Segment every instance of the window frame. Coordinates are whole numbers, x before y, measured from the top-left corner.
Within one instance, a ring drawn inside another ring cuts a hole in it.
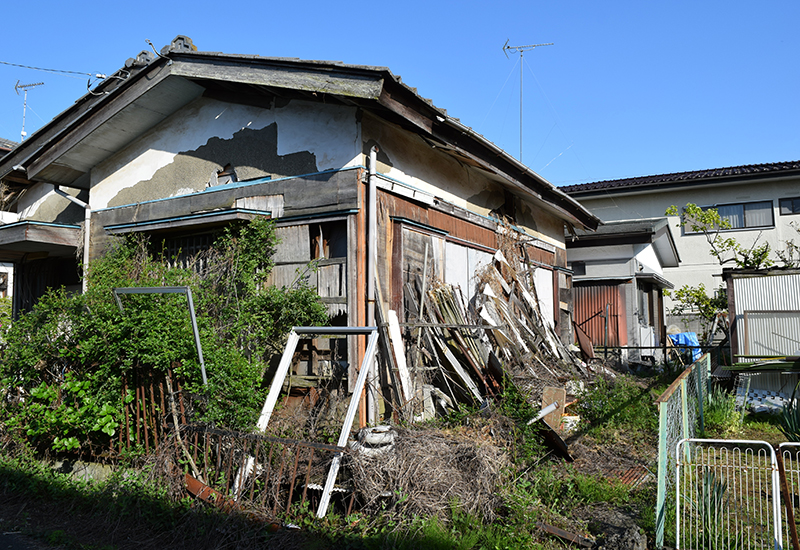
[[[780,216],[789,215],[796,215],[800,214],[800,197],[787,197],[785,198],[780,198],[778,206],[779,214]],[[791,204],[792,211],[788,212],[784,212],[784,205],[788,200]]]
[[[718,210],[723,207],[742,206],[742,216],[745,224],[741,227],[731,227],[718,230],[723,232],[734,231],[762,230],[776,227],[775,220],[775,207],[774,200],[768,199],[762,200],[742,202],[721,203],[719,204],[700,206],[703,211],[714,208]],[[746,205],[769,204],[770,216],[770,223],[766,225],[758,225],[750,226],[746,225],[747,220]],[[701,234],[703,231],[692,231],[688,224],[684,226],[684,234],[691,235]]]

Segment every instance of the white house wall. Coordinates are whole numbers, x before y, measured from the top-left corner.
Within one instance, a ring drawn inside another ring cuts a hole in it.
[[[671,205],[681,208],[689,202],[702,206],[770,200],[773,204],[774,227],[762,229],[741,229],[724,231],[723,237],[733,237],[745,247],[750,247],[760,235],[759,244],[768,243],[773,250],[785,248],[785,241],[791,239],[800,240],[800,234],[789,224],[800,221],[800,215],[780,215],[779,199],[800,196],[800,179],[786,179],[778,181],[755,181],[741,184],[707,185],[697,189],[687,188],[628,195],[615,194],[611,197],[593,198],[578,198],[580,203],[603,221],[610,221],[662,217]],[[679,225],[679,217],[673,216],[667,218],[681,259],[680,268],[664,268],[664,276],[678,288],[685,285],[696,286],[702,282],[709,291],[721,286],[720,274],[722,270],[717,259],[710,254],[710,248],[704,235],[685,235]],[[770,257],[777,259],[773,251]],[[725,267],[736,267],[732,263]]]
[[[46,183],[36,183],[29,188],[21,196],[17,205],[18,219],[25,220],[68,223],[78,223],[83,221],[84,217],[81,208],[55,193],[54,186]],[[77,196],[77,189],[65,189],[72,195]],[[10,223],[4,220],[3,223]]]
[[[94,168],[91,175],[91,207],[98,209],[193,193],[205,189],[210,178],[227,164],[232,164],[240,180],[270,177],[293,176],[358,165],[362,161],[360,153],[360,135],[355,108],[299,101],[293,101],[269,109],[223,102],[201,97],[185,107],[124,149]]]
[[[486,252],[447,241],[445,248],[446,259],[445,264],[445,283],[460,287],[466,299],[470,299],[473,295],[476,287],[476,273],[492,262],[493,255]]]
[[[648,243],[649,244],[634,245],[635,256],[634,257],[637,262],[643,267],[643,272],[652,273],[663,275],[663,270],[654,249],[653,245]]]
[[[538,268],[534,270],[534,282],[539,303],[539,308],[544,318],[549,322],[551,326],[555,326],[554,311],[554,302],[553,273],[550,269]]]

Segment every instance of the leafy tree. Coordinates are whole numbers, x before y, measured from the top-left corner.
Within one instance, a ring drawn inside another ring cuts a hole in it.
[[[696,287],[685,285],[673,292],[665,289],[664,294],[674,300],[675,305],[669,310],[672,315],[688,316],[683,319],[687,323],[689,314],[697,314],[705,337],[707,337],[717,315],[727,310],[727,298],[722,288],[720,288],[710,296],[702,282]]]
[[[679,227],[704,236],[710,248],[710,254],[715,257],[721,266],[732,263],[741,268],[757,269],[771,266],[774,262],[769,258],[770,248],[768,242],[758,246],[760,234],[749,248],[742,245],[734,238],[725,236],[724,230],[731,228],[730,222],[721,216],[716,208],[704,209],[693,203],[687,203],[679,213],[678,206],[672,205],[666,211],[666,216],[680,216]],[[668,311],[675,315],[685,315],[696,312],[706,337],[713,324],[716,317],[727,310],[727,299],[720,288],[710,297],[703,283],[697,286],[685,285],[672,293],[666,290],[664,294],[674,299],[675,305]]]
[[[785,240],[786,248],[782,250],[776,250],[776,254],[783,263],[786,268],[796,268],[800,267],[800,245],[795,243],[794,239]],[[800,235],[800,226],[795,222],[791,222],[790,225]]]
[[[680,216],[679,227],[686,228],[695,233],[700,233],[704,235],[710,247],[710,252],[722,266],[729,263],[733,263],[739,268],[758,269],[773,265],[773,261],[769,258],[770,248],[768,243],[757,246],[760,237],[760,233],[749,248],[743,246],[735,239],[731,237],[724,237],[722,232],[727,229],[732,229],[729,221],[721,216],[715,208],[704,209],[692,203],[688,203],[680,213],[675,205],[670,206],[666,211],[667,216]]]

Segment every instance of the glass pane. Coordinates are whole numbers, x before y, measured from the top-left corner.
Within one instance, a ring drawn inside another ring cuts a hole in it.
[[[780,211],[781,215],[785,215],[794,213],[794,203],[793,199],[780,199]]]
[[[727,219],[730,224],[730,228],[740,228],[744,227],[744,216],[743,205],[739,204],[716,207],[721,218]]]
[[[773,224],[772,217],[772,201],[764,201],[766,202],[752,203],[744,205],[745,209],[745,223],[746,227],[757,227],[770,226]]]

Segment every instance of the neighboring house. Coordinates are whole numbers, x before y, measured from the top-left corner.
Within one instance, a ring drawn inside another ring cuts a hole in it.
[[[642,357],[661,357],[659,349],[666,341],[663,290],[674,286],[665,278],[664,269],[678,267],[680,259],[666,218],[654,218],[603,223],[595,232],[576,230],[575,235],[567,237],[567,262],[573,273],[574,311],[575,324],[590,337],[595,346],[630,347],[621,351],[622,362],[640,361]]]
[[[785,248],[785,241],[800,237],[792,225],[800,220],[800,162],[786,162],[733,167],[640,177],[567,186],[560,188],[605,222],[611,221],[664,216],[668,206],[675,205],[680,209],[689,202],[702,207],[715,207],[731,224],[731,229],[724,231],[724,237],[732,237],[747,248],[754,243],[768,243],[773,250]],[[705,236],[679,227],[679,217],[668,217],[671,230],[681,258],[680,268],[666,267],[663,274],[678,288],[687,285],[696,286],[701,283],[710,291],[720,288],[722,268],[715,257],[711,256]],[[730,263],[725,267],[736,267]]]
[[[79,290],[81,271],[75,253],[91,258],[101,255],[114,235],[139,232],[164,241],[168,249],[185,253],[206,248],[221,226],[260,215],[274,219],[282,244],[275,257],[274,284],[289,284],[311,260],[319,260],[314,282],[340,324],[363,326],[372,323],[373,281],[378,280],[384,305],[404,315],[405,293],[414,288],[428,255],[428,271],[472,294],[475,269],[488,262],[504,240],[522,238],[546,315],[570,339],[571,273],[567,270],[564,225],[591,231],[600,221],[563,192],[402,83],[387,69],[330,62],[198,52],[187,37],[178,37],[158,55],[144,51],[0,160],[0,180],[15,193],[3,206],[19,220],[0,228],[0,259],[14,261],[18,273],[16,310],[28,309],[47,287],[62,285]],[[88,226],[87,241],[80,233]]]

